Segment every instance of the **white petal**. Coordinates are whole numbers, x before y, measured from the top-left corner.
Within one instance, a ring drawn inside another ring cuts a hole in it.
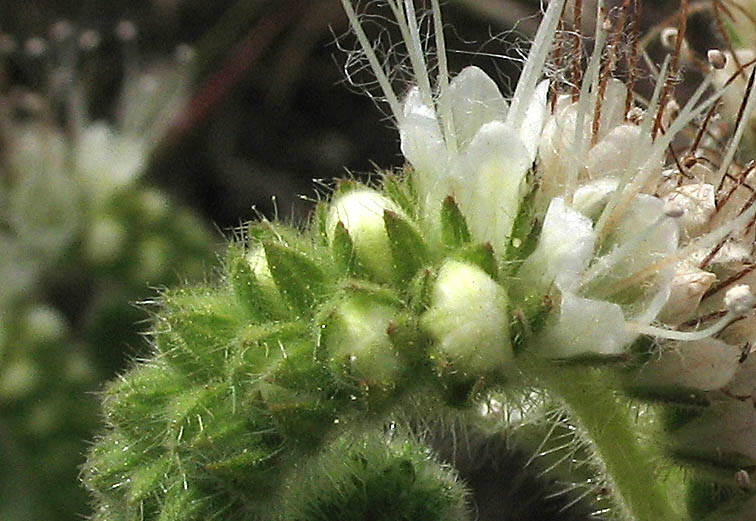
[[[523,143],[530,153],[530,162],[534,161],[537,154],[539,144],[545,120],[548,113],[547,106],[548,106],[547,99],[549,84],[548,80],[544,80],[537,86],[533,95],[527,107],[524,120],[520,129],[520,135]]]
[[[596,238],[591,220],[565,204],[563,198],[554,198],[551,203],[545,216],[538,245],[519,271],[518,278],[522,280],[527,292],[546,293],[553,283],[562,291],[571,291],[592,257]]]
[[[610,276],[618,279],[629,276],[662,257],[677,251],[679,231],[675,220],[671,218],[661,219],[665,214],[665,206],[662,200],[656,197],[644,194],[635,197],[620,220],[609,235],[608,243],[619,247],[631,241],[635,242],[631,255],[626,255],[618,262],[614,264],[610,271]]]
[[[702,296],[711,286],[715,282],[717,277],[712,273],[701,269],[689,262],[683,261],[676,266],[671,285],[671,293],[659,318],[662,322],[672,325],[677,325],[691,319],[696,315]]]
[[[608,201],[609,195],[617,189],[619,181],[615,178],[600,178],[586,183],[579,187],[574,193],[572,207],[584,215],[592,219],[596,219]]]
[[[619,305],[603,301],[583,298],[571,293],[563,293],[559,315],[547,326],[538,343],[544,355],[553,358],[562,358],[580,355],[612,355],[621,354],[628,343],[632,341],[634,335],[627,333],[625,329],[625,322],[622,310]]]
[[[690,446],[702,451],[708,451],[718,454],[730,454],[737,453],[756,461],[756,409],[751,401],[729,400],[717,403],[716,407],[709,407],[702,415],[688,423],[675,433],[676,440],[686,446]]]
[[[524,178],[530,166],[527,150],[514,130],[504,123],[496,121],[483,126],[453,167],[453,194],[466,217],[469,228],[477,241],[491,242],[497,252],[503,253],[511,231],[511,227],[522,197]]]
[[[674,219],[665,217],[665,205],[659,198],[641,193],[634,198],[620,220],[610,233],[606,242],[609,252],[597,259],[591,270],[598,274],[584,290],[584,294],[601,294],[601,287],[626,278],[638,272],[659,259],[676,251],[678,243],[678,227]],[[670,293],[675,266],[669,266],[658,273],[650,285],[637,286],[611,297],[614,302],[622,302],[626,313],[633,317],[633,321],[648,323],[653,320],[663,307]]]
[[[627,167],[631,164],[639,144],[640,127],[629,124],[624,124],[616,127],[609,132],[589,151],[586,163],[586,169],[589,179],[595,179],[606,177],[622,177]],[[651,145],[649,141],[648,146],[650,151]]]
[[[704,183],[695,183],[680,186],[664,196],[664,200],[682,209],[684,213],[678,221],[681,230],[686,237],[696,237],[702,233],[716,211],[715,194],[715,189],[712,184]]]
[[[468,66],[459,73],[450,83],[448,88],[440,100],[441,104],[448,103],[452,113],[454,128],[458,145],[462,148],[469,144],[482,126],[493,121],[504,121],[508,110],[508,105],[495,82],[483,71],[479,68],[474,66]]]
[[[625,112],[627,88],[624,82],[615,78],[611,78],[607,84],[603,102],[601,106],[601,112],[599,132],[599,139],[603,139],[605,135],[624,122],[625,118]]]
[[[638,377],[640,385],[679,386],[707,391],[720,389],[731,381],[738,368],[739,347],[728,344],[720,340],[711,338],[701,340],[669,343],[665,345],[660,357],[649,362],[642,370]]]
[[[407,161],[412,165],[415,171],[413,178],[417,188],[421,204],[426,215],[435,215],[440,207],[444,198],[450,194],[449,180],[447,175],[448,153],[440,127],[433,109],[422,102],[422,97],[418,89],[414,87],[404,101],[404,118],[399,122],[399,126],[402,153]]]

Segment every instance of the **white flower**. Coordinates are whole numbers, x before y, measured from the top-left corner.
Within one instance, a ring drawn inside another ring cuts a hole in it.
[[[432,91],[412,0],[403,0],[404,9],[396,2],[389,2],[404,33],[406,45],[417,84],[400,103],[378,58],[360,24],[349,0],[341,0],[348,16],[389,103],[400,132],[402,153],[415,170],[413,179],[417,186],[421,205],[426,218],[434,219],[444,199],[452,194],[466,217],[473,236],[479,241],[491,243],[498,252],[504,252],[524,190],[525,176],[534,160],[547,108],[548,83],[541,80],[543,68],[553,40],[564,0],[551,2],[539,30],[512,100],[507,102],[492,79],[477,67],[468,67],[449,82],[438,0],[433,0],[439,67],[437,92]]]
[[[711,53],[714,68],[682,108],[677,105],[666,86],[670,57],[660,67],[656,87],[645,108],[634,107],[625,85],[603,67],[608,24],[597,24],[593,53],[575,93],[556,96],[553,107],[546,101],[549,85],[542,77],[565,1],[553,0],[546,11],[512,99],[507,102],[492,79],[474,66],[449,79],[438,1],[432,2],[438,76],[432,82],[412,0],[388,0],[403,34],[415,83],[402,101],[394,92],[388,75],[363,30],[349,0],[341,0],[389,104],[400,133],[402,152],[413,168],[412,179],[418,191],[424,230],[438,228],[440,202],[451,194],[464,215],[474,241],[491,243],[498,258],[505,263],[514,217],[521,211],[525,190],[535,188],[534,209],[541,227],[536,247],[515,272],[513,280],[498,281],[517,303],[552,302],[543,326],[531,339],[546,356],[619,355],[641,334],[680,343],[702,341],[728,327],[734,319],[750,314],[748,290],[735,290],[726,277],[736,276],[751,259],[756,227],[747,225],[756,213],[743,181],[738,182],[733,159],[747,124],[739,125],[722,153],[711,159],[703,145],[690,153],[695,164],[684,167],[668,159],[668,151],[678,137],[714,104],[738,90],[735,86],[704,96],[719,79],[721,53]],[[667,348],[670,352],[695,353],[697,344]],[[756,108],[756,88],[743,108],[748,112]],[[530,169],[535,184],[526,186]],[[729,305],[720,298],[727,292]]]

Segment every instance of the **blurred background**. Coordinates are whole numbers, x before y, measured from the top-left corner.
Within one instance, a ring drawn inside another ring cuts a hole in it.
[[[149,349],[141,335],[159,287],[210,277],[226,242],[242,222],[262,216],[303,222],[316,199],[334,179],[350,175],[366,178],[377,169],[401,167],[397,135],[383,107],[365,94],[374,90],[349,84],[344,69],[350,49],[355,49],[339,0],[26,0],[0,1],[0,417],[0,521],[77,520],[88,514],[87,498],[77,482],[78,467],[100,424],[96,391]],[[483,67],[508,92],[519,71],[518,61],[536,27],[541,4],[536,0],[449,0],[444,11],[452,72],[472,63]],[[646,28],[676,13],[677,1],[646,2],[642,23]],[[538,515],[509,509],[511,519],[548,519],[541,508]],[[351,70],[355,84],[370,82],[369,73]],[[519,480],[519,487],[532,487],[532,480]],[[593,1],[584,0],[586,12],[592,12]],[[477,465],[475,472],[487,477],[487,470]]]

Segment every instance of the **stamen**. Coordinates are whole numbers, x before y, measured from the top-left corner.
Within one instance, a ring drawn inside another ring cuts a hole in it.
[[[723,91],[717,92],[699,105],[695,106],[712,81],[711,77],[707,76],[688,101],[678,117],[663,136],[655,141],[649,154],[647,148],[639,145],[630,164],[628,172],[612,198],[602,214],[597,225],[599,237],[603,237],[604,230],[608,229],[607,225],[612,224],[621,217],[634,196],[638,194],[654,172],[653,168],[637,172],[643,162],[650,158],[657,158],[667,148],[682,129],[722,96]],[[643,139],[644,134],[642,129],[639,139]],[[616,200],[616,206],[609,206]],[[642,150],[646,150],[647,154],[642,154]],[[601,221],[606,214],[606,221]]]
[[[749,124],[750,117],[756,107],[756,89],[754,89],[754,78],[756,75],[756,67],[754,67],[750,74],[743,102],[740,107],[736,122],[736,130],[731,141],[717,175],[720,179],[717,191],[721,189],[725,179],[724,175],[732,164],[734,157],[744,133]]]
[[[625,110],[626,116],[632,110],[636,70],[638,65],[640,37],[639,30],[641,15],[640,10],[641,8],[639,0],[634,0],[633,13],[631,51],[627,61],[627,65],[629,70],[629,75],[627,83],[627,91],[625,103]]]
[[[621,34],[625,24],[625,10],[623,9],[614,30],[611,42],[607,45],[608,53],[608,58],[605,63],[601,74],[594,112],[592,128],[592,137],[591,144],[595,145],[598,140],[600,129],[601,112],[609,80],[613,73],[616,61],[616,51],[620,43]],[[609,24],[608,17],[604,22]],[[607,32],[611,27],[606,28]]]
[[[394,92],[389,79],[360,23],[357,15],[352,5],[351,0],[341,0],[344,9],[350,24],[364,52],[390,107],[395,120],[398,122],[402,119],[403,115],[401,106]]]
[[[659,327],[629,322],[625,324],[627,330],[634,333],[672,340],[689,341],[701,340],[715,335],[727,327],[733,319],[738,318],[735,314],[728,312],[718,321],[712,325],[704,329],[696,331],[683,331],[671,330]]]
[[[644,117],[641,123],[640,131],[638,137],[638,142],[629,164],[619,184],[617,189],[608,201],[597,222],[595,228],[599,242],[603,236],[604,230],[609,227],[619,215],[615,215],[615,208],[618,204],[622,193],[625,187],[636,173],[639,165],[644,158],[641,157],[641,152],[644,148],[641,141],[651,131],[652,118],[648,117]],[[661,95],[663,85],[662,81],[658,80],[655,86],[654,92],[647,110],[647,115],[655,112],[657,104]],[[666,56],[661,68],[660,75],[661,78],[665,77],[670,60],[670,56]]]
[[[549,5],[539,28],[517,85],[507,117],[507,122],[512,128],[519,129],[522,124],[530,98],[541,75],[555,36],[558,23],[561,15],[565,0],[553,0]]]
[[[434,29],[436,45],[436,52],[438,64],[438,88],[440,93],[446,92],[449,86],[449,76],[443,25],[439,0],[432,0],[432,7],[434,22]],[[457,150],[457,145],[456,132],[452,115],[450,103],[441,103],[440,110],[444,133],[445,141],[447,149],[452,156],[456,154]]]
[[[582,28],[582,0],[575,0],[573,16],[575,47],[575,58],[572,63],[573,102],[578,101],[579,91],[579,87],[582,83],[582,67],[583,51]]]
[[[753,309],[756,299],[747,285],[738,285],[729,289],[725,297],[724,302],[727,311],[723,317],[711,326],[702,330],[685,332],[650,326],[645,326],[635,323],[626,323],[627,330],[634,332],[667,339],[688,341],[699,340],[715,335],[725,329],[729,324],[738,319]]]
[[[101,37],[99,33],[94,30],[90,29],[84,31],[80,34],[78,43],[80,47],[83,51],[91,51],[95,49],[99,46],[101,41]]]
[[[413,72],[425,104],[430,107],[433,107],[433,98],[427,68],[424,57],[424,50],[420,38],[413,0],[404,0],[404,12],[397,0],[386,0],[391,8],[401,31],[410,60],[412,66]]]
[[[713,69],[718,70],[723,70],[727,63],[727,56],[723,52],[718,49],[709,49],[707,53],[707,58],[709,63]]]
[[[661,128],[663,115],[666,108],[666,103],[674,88],[675,78],[678,72],[680,58],[685,40],[685,34],[687,25],[688,9],[688,0],[681,0],[680,13],[678,27],[676,30],[676,39],[668,74],[665,80],[664,88],[659,106],[659,111],[656,116],[656,119],[652,133],[652,139],[655,139],[657,134]]]
[[[609,296],[632,286],[640,284],[644,280],[666,267],[690,256],[698,251],[715,245],[730,234],[733,230],[744,227],[756,214],[756,203],[747,208],[736,218],[726,224],[691,242],[686,246],[650,264],[631,275],[610,285],[602,292],[602,296]]]
[[[580,92],[576,117],[575,132],[572,145],[571,158],[566,176],[564,199],[568,204],[572,202],[572,198],[577,185],[577,179],[580,167],[584,162],[587,147],[584,124],[591,106],[595,106],[598,93],[599,71],[607,34],[605,25],[602,20],[604,11],[603,0],[599,0],[597,10],[597,17],[596,38],[594,47]]]
[[[598,259],[589,269],[585,271],[580,280],[579,287],[584,287],[601,275],[602,275],[622,260],[628,257],[636,250],[638,246],[649,238],[654,231],[668,219],[677,219],[683,215],[683,209],[676,205],[667,203],[661,216],[629,240],[605,256]]]

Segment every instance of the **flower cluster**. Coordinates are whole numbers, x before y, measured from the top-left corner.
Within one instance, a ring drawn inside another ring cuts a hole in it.
[[[465,413],[494,393],[558,404],[560,428],[572,434],[597,475],[588,487],[620,519],[639,521],[716,518],[741,520],[754,500],[749,482],[754,463],[753,364],[747,359],[753,335],[754,299],[750,285],[756,213],[750,169],[734,161],[746,124],[741,117],[725,145],[706,130],[720,100],[731,90],[712,87],[728,58],[714,49],[702,83],[681,108],[671,97],[676,57],[665,58],[647,102],[636,101],[631,81],[615,77],[614,68],[630,3],[626,2],[618,19],[608,17],[599,1],[597,30],[586,68],[566,89],[557,79],[544,79],[547,62],[572,38],[561,31],[566,0],[553,0],[547,8],[512,97],[508,100],[484,71],[470,66],[452,78],[448,70],[439,1],[431,1],[430,29],[421,25],[412,0],[387,0],[403,38],[414,81],[406,94],[399,96],[351,1],[341,1],[395,120],[408,167],[400,174],[385,174],[379,187],[344,181],[318,209],[304,232],[271,222],[249,224],[245,245],[231,247],[221,284],[166,293],[154,327],[154,355],[111,386],[104,397],[109,429],[92,451],[84,478],[98,499],[98,519],[285,519],[285,506],[309,501],[295,496],[300,468],[331,474],[331,463],[320,459],[344,433],[362,434],[399,416],[424,419],[452,414],[459,422],[474,423],[481,418]],[[756,106],[756,89],[747,89],[740,112],[750,114]],[[433,34],[436,51],[433,64],[421,34]],[[628,75],[637,74],[631,52]]]

